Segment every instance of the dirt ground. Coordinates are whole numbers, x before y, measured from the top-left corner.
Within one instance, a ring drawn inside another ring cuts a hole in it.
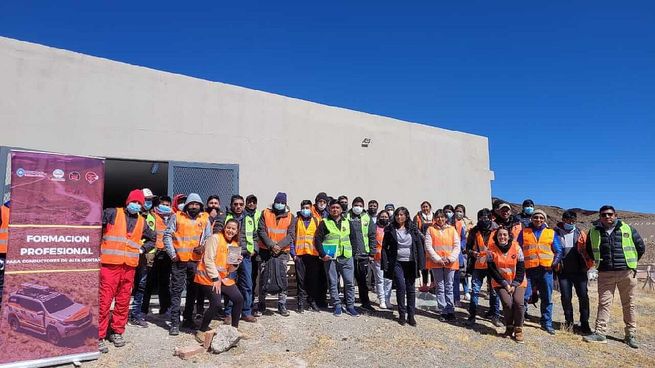
[[[517,367],[542,367],[606,366],[655,367],[655,292],[641,290],[637,301],[639,350],[631,349],[621,341],[624,335],[620,301],[617,293],[615,297],[607,344],[597,345],[583,342],[581,336],[559,329],[554,337],[539,329],[538,317],[533,317],[525,324],[525,345],[498,336],[504,329],[495,327],[486,319],[478,320],[478,325],[472,329],[465,327],[466,307],[457,309],[458,322],[452,323],[439,322],[432,312],[421,310],[417,318],[418,327],[400,326],[394,319],[398,312],[387,310],[377,312],[371,315],[334,317],[330,311],[299,314],[293,312],[286,318],[276,314],[266,315],[254,324],[242,322],[239,329],[249,337],[230,351],[219,355],[204,353],[186,361],[172,355],[175,346],[197,345],[192,334],[184,333],[177,337],[168,337],[164,320],[153,316],[147,329],[129,326],[125,334],[127,345],[119,349],[113,347],[97,361],[83,363],[84,367],[174,367],[384,367],[404,365],[410,367],[460,366]],[[559,292],[554,292],[554,317],[556,329],[563,318]],[[592,328],[596,312],[596,286],[592,281],[590,285]],[[537,316],[538,311],[531,307],[530,316]],[[487,299],[482,299],[481,306],[488,305]],[[573,303],[577,314],[577,300]],[[275,303],[269,300],[269,308]]]

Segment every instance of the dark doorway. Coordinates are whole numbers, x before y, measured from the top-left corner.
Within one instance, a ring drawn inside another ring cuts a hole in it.
[[[166,195],[168,192],[168,163],[166,162],[114,159],[107,158],[105,164],[105,174],[104,207],[124,207],[127,196],[132,189],[139,189],[148,188],[156,195]]]

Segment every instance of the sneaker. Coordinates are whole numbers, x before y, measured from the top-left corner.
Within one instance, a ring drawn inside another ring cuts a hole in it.
[[[465,301],[470,301],[471,299],[471,294],[469,293],[465,293],[464,298]]]
[[[386,309],[388,308],[386,303],[384,302],[380,303],[379,304],[379,308],[382,309]]]
[[[305,310],[304,306],[298,306],[297,311],[298,314],[303,314]]]
[[[125,341],[122,336],[123,335],[114,333],[109,336],[109,341],[113,343],[116,348],[119,348],[124,346],[125,345]]]
[[[148,328],[148,323],[144,320],[146,319],[130,319],[128,322],[129,325],[142,328]]]
[[[283,316],[286,317],[290,316],[290,314],[286,307],[282,305],[278,307],[278,313]]]
[[[626,335],[624,342],[630,347],[634,349],[638,349],[638,344],[635,336],[633,335]]]
[[[548,327],[543,329],[550,335],[554,336],[556,334],[555,330],[552,327],[548,328]]]
[[[447,320],[446,315],[444,314],[441,314],[437,315],[437,320],[441,322],[446,322]]]
[[[309,305],[309,307],[312,311],[316,312],[320,312],[320,309],[317,303],[312,301]]]
[[[253,323],[257,322],[257,319],[254,317],[250,315],[245,315],[240,319],[246,322]]]
[[[596,343],[607,343],[607,339],[606,336],[598,333],[593,333],[593,334],[586,336],[582,337],[585,342]]]
[[[258,310],[257,310],[253,312],[253,317],[262,317],[262,312]]]
[[[104,339],[99,339],[98,344],[98,349],[100,353],[105,354],[109,352],[109,349],[107,345],[106,344]]]
[[[445,320],[451,322],[456,320],[456,317],[454,313],[448,313],[447,315],[446,313]]]
[[[169,335],[171,336],[175,336],[179,335],[180,331],[178,326],[171,326],[169,330]]]
[[[361,308],[369,312],[374,312],[376,311],[374,307],[370,304],[363,304],[362,303]]]
[[[524,343],[524,338],[523,334],[522,327],[516,327],[514,330],[514,338],[516,342],[521,344]]]
[[[504,324],[500,319],[500,318],[496,316],[497,317],[493,317],[491,321],[494,326],[497,327],[503,327],[504,325]]]
[[[333,315],[338,317],[341,316],[342,312],[342,308],[341,305],[337,305],[334,310]]]
[[[513,337],[514,333],[514,327],[512,326],[506,326],[504,333],[500,336],[505,337]]]
[[[346,313],[351,316],[356,317],[360,316],[359,315],[359,314],[354,307],[347,307],[346,309]]]

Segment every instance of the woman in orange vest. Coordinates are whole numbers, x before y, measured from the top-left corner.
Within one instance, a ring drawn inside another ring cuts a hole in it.
[[[437,210],[434,215],[434,225],[429,228],[425,238],[426,260],[426,268],[432,271],[433,277],[437,284],[437,303],[440,315],[439,319],[443,321],[450,321],[455,320],[453,291],[455,271],[459,269],[460,238],[455,228],[448,224],[446,213],[442,210]]]
[[[385,228],[389,223],[389,216],[387,211],[382,210],[377,214],[376,231],[376,250],[373,265],[373,272],[375,280],[375,288],[380,308],[385,309],[391,308],[391,303],[390,301],[392,285],[392,280],[384,277],[384,271],[381,264],[382,251],[382,247],[385,229]]]
[[[232,326],[238,328],[244,301],[243,297],[236,284],[235,280],[228,276],[238,269],[238,263],[228,264],[229,247],[236,247],[240,250],[238,235],[240,230],[238,221],[234,219],[228,220],[220,233],[212,235],[205,243],[205,251],[201,260],[198,265],[194,280],[199,286],[200,290],[210,301],[209,307],[204,313],[197,337],[202,342],[204,338],[203,333],[210,330],[209,324],[218,311],[221,304],[221,294],[226,296],[233,302]],[[242,259],[242,255],[238,255],[239,263]]]
[[[314,245],[314,236],[319,224],[321,220],[313,215],[312,210],[312,202],[304,199],[301,203],[301,209],[297,214],[295,240],[292,244],[290,253],[294,260],[298,291],[297,296],[297,312],[302,314],[307,306],[316,312],[320,311],[316,301],[321,299],[319,285],[320,281],[319,276],[323,266],[318,251]]]
[[[500,297],[503,307],[504,320],[506,329],[503,335],[506,337],[513,337],[518,343],[523,343],[524,301],[524,297],[527,284],[527,280],[525,276],[525,271],[524,256],[521,248],[517,242],[513,240],[513,237],[507,228],[502,227],[496,230],[493,238],[494,242],[490,244],[487,256],[487,261],[488,271],[492,278],[492,285]]]

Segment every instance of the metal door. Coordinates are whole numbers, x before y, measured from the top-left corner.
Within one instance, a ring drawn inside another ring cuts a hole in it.
[[[218,195],[221,200],[221,206],[224,207],[229,204],[230,198],[233,194],[238,194],[239,190],[239,164],[221,164],[201,163],[170,161],[168,168],[168,192],[171,197],[176,194],[181,193],[198,193],[205,202],[209,195]]]

